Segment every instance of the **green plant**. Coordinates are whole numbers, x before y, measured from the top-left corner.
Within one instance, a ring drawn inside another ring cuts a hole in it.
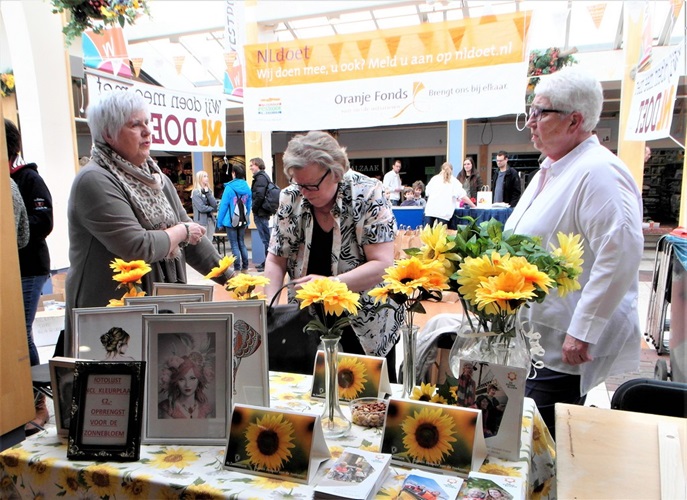
[[[87,29],[92,29],[97,33],[102,32],[102,26],[98,23],[94,23],[94,20],[100,20],[105,26],[117,24],[123,28],[126,23],[134,24],[137,17],[142,13],[149,15],[147,0],[51,0],[53,7],[53,13],[61,13],[66,11],[70,14],[68,22],[63,29],[67,45],[69,45]]]

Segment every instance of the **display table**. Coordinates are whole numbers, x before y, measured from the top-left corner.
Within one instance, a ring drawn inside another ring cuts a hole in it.
[[[470,216],[476,220],[477,224],[491,220],[493,218],[504,224],[513,211],[513,208],[491,208],[487,209],[475,208],[476,209],[468,208],[455,209],[453,223],[456,225],[465,225],[466,221],[460,219],[460,217]]]
[[[139,462],[119,463],[71,462],[66,459],[66,439],[58,437],[52,427],[29,438],[20,445],[0,453],[0,498],[117,498],[252,498],[285,497],[304,499],[312,498],[314,486],[227,471],[222,468],[224,446],[196,446],[154,445],[142,446]],[[483,472],[521,477],[528,481],[530,494],[536,487],[537,497],[556,496],[553,491],[554,449],[552,441],[532,400],[526,398],[523,418],[521,459],[515,463],[489,458],[481,468]],[[270,376],[271,406],[302,412],[321,412],[322,402],[310,399],[312,376],[272,372]],[[374,451],[379,451],[382,429],[368,429],[354,425],[348,436],[327,442],[332,453],[336,457],[348,446]],[[392,466],[392,471],[376,498],[395,498],[409,469]],[[327,467],[321,467],[316,480],[325,473]],[[342,404],[344,411],[348,412],[348,405]],[[401,391],[401,386],[394,386],[395,390]]]
[[[658,427],[661,422],[676,425],[680,436],[684,474],[687,474],[687,461],[684,457],[687,434],[687,419],[564,404],[556,404],[556,435],[560,438],[556,444],[557,454],[557,489],[559,498],[634,499],[665,498],[661,494],[659,470],[659,448]],[[665,466],[673,472],[673,478],[677,477],[676,460],[667,459]],[[667,498],[686,498],[684,494]]]

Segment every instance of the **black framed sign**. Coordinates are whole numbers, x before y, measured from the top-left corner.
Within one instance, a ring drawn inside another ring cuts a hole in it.
[[[107,361],[75,361],[73,392],[67,454],[67,458],[73,460],[116,461],[137,461],[140,455],[146,361],[108,362]]]

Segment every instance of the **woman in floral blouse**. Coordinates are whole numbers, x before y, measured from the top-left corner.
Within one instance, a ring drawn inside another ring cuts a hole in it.
[[[283,157],[285,174],[291,178],[291,185],[283,189],[266,261],[265,276],[271,280],[265,292],[269,299],[277,292],[286,274],[297,286],[289,289],[289,300],[293,301],[295,292],[299,285],[323,276],[331,276],[347,284],[348,288],[361,294],[361,310],[351,325],[352,330],[344,331],[341,342],[345,352],[387,357],[391,382],[396,382],[394,348],[398,338],[402,313],[387,309],[376,311],[373,298],[365,293],[381,283],[385,268],[393,265],[393,247],[396,225],[390,203],[384,196],[381,182],[350,170],[346,152],[333,137],[322,131],[312,131],[305,135],[298,135],[290,141]]]

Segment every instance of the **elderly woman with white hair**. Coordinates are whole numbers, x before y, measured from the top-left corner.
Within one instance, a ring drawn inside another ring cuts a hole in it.
[[[376,310],[374,299],[365,292],[381,283],[385,268],[393,265],[395,229],[396,225],[390,202],[384,197],[382,182],[351,170],[345,150],[333,137],[323,131],[312,131],[304,135],[296,135],[289,143],[283,157],[284,171],[292,183],[282,191],[265,266],[265,276],[271,280],[265,292],[269,299],[277,292],[287,273],[297,286],[324,276],[331,276],[346,284],[350,290],[361,293],[361,308],[351,324],[352,330],[345,330],[340,343],[346,352],[386,357],[391,381],[396,381],[394,348],[399,336],[401,314],[395,314],[389,309]],[[294,290],[289,290],[289,299],[294,300]]]
[[[576,68],[566,68],[542,80],[536,88],[526,125],[531,129],[533,145],[546,157],[504,227],[521,234],[540,237],[545,248],[551,243],[558,245],[557,234],[580,235],[584,253],[580,279],[581,289],[562,297],[552,296],[524,311],[526,317],[541,335],[541,345],[547,350],[543,358],[545,368],[536,371],[536,376],[527,382],[527,395],[535,400],[549,429],[554,433],[554,403],[583,404],[588,391],[611,375],[638,369],[641,337],[637,308],[638,290],[638,270],[643,251],[641,194],[629,170],[617,156],[601,145],[592,131],[598,123],[603,101],[602,87],[595,77]]]
[[[88,107],[87,114],[93,142],[90,162],[78,172],[72,186],[68,204],[69,246],[70,266],[66,283],[66,299],[67,303],[65,349],[66,355],[73,355],[71,339],[71,310],[75,308],[107,306],[110,300],[121,298],[122,292],[112,278],[110,264],[116,257],[125,261],[144,260],[153,270],[143,277],[142,289],[151,295],[153,282],[186,283],[186,262],[203,275],[219,264],[220,257],[210,241],[204,237],[206,228],[190,220],[170,179],[165,176],[150,155],[151,138],[147,101],[134,91],[113,91],[104,94]],[[216,282],[224,284],[225,277],[219,277]]]

